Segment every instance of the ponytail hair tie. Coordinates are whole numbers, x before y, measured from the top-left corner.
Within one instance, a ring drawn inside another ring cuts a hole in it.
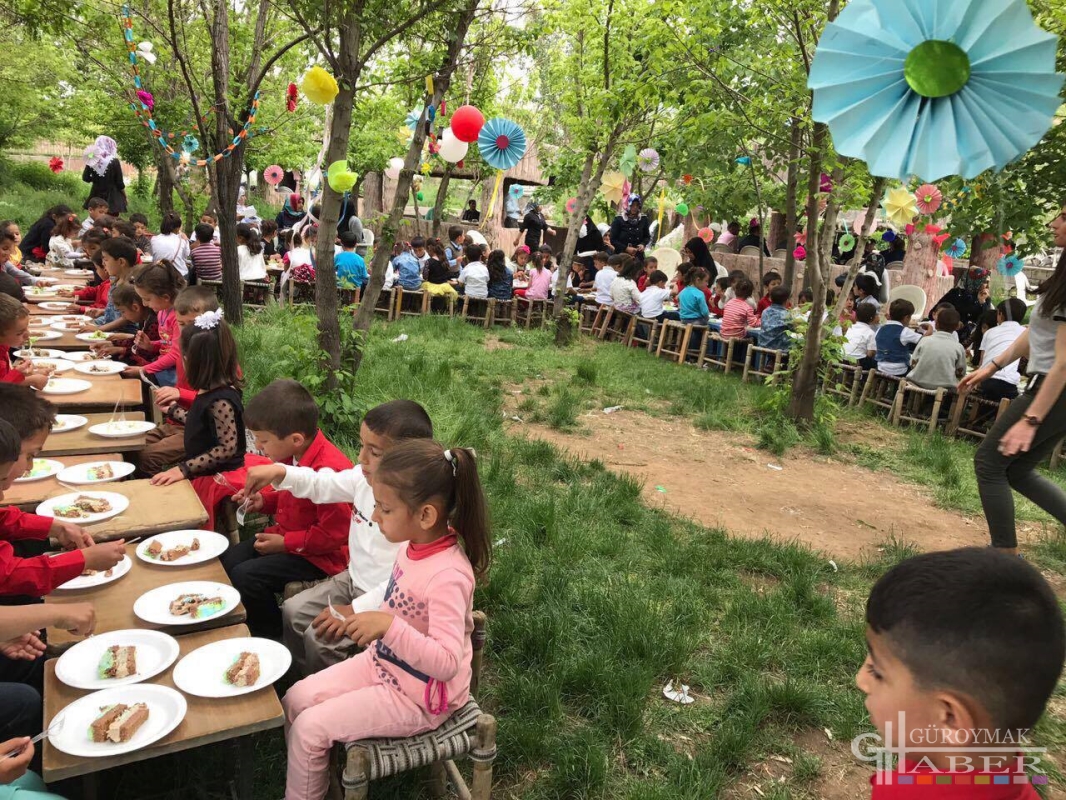
[[[458,462],[450,449],[446,449],[443,454],[446,461],[450,464],[452,468],[453,476],[457,476],[458,466]]]

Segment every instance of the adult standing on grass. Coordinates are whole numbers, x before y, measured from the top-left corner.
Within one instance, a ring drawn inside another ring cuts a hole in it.
[[[87,208],[91,198],[102,198],[108,202],[109,212],[113,217],[127,212],[127,201],[121,165],[117,152],[117,143],[109,136],[99,136],[93,145],[85,150],[86,166],[83,171],[82,181],[91,184],[91,189],[82,208]]]
[[[1022,358],[1028,358],[1029,383],[1024,395],[1015,400],[992,428],[975,454],[975,470],[982,503],[994,547],[1017,553],[1013,488],[1066,526],[1066,491],[1036,472],[1036,467],[1048,458],[1055,447],[1066,435],[1066,265],[1065,250],[1055,271],[1037,290],[1039,298],[1031,313],[1029,327],[1008,350],[962,380],[959,385],[960,392],[974,388],[1003,368]],[[1051,224],[1056,247],[1066,247],[1066,210],[1066,206]]]

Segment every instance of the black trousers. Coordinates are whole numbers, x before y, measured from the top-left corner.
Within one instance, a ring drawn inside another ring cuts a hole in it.
[[[234,587],[239,591],[247,612],[247,624],[253,636],[280,640],[282,635],[282,615],[276,596],[282,592],[286,584],[292,582],[320,580],[327,577],[326,573],[302,557],[287,553],[281,554],[259,555],[254,548],[255,539],[249,539],[229,548],[220,559]]]
[[[1012,400],[1016,399],[1018,395],[1018,385],[994,378],[990,378],[981,383],[979,389],[980,394],[985,398],[998,401],[1005,398]]]

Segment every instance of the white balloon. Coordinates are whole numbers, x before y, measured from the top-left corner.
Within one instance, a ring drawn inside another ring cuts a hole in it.
[[[391,179],[396,180],[399,176],[404,166],[404,159],[397,157],[395,157],[389,160],[388,166],[385,171],[385,175]]]
[[[449,127],[443,130],[439,140],[442,142],[449,140],[455,140],[454,134],[451,128]]]
[[[467,155],[469,144],[458,140],[454,138],[450,138],[441,140],[439,152],[441,158],[450,163],[456,163],[462,160]]]

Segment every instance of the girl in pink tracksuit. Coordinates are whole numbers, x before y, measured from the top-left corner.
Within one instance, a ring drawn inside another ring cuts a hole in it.
[[[486,507],[472,450],[445,450],[439,443],[425,439],[398,443],[385,454],[376,472],[374,490],[376,505],[372,519],[391,543],[409,543],[399,554],[380,610],[354,614],[346,619],[346,635],[367,650],[296,683],[284,697],[288,759],[286,800],[319,800],[328,790],[329,751],[333,743],[381,737],[410,736],[436,728],[468,700],[471,671],[472,600],[475,581],[488,570],[490,546]]]

